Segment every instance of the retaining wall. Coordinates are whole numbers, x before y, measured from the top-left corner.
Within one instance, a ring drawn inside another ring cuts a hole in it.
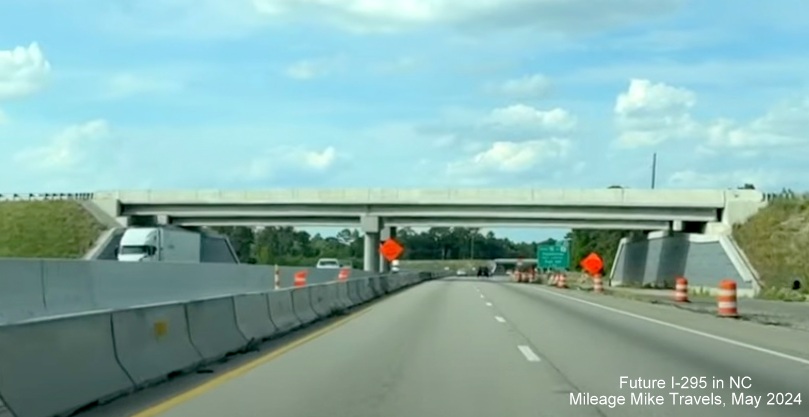
[[[758,275],[730,236],[716,235],[687,234],[681,233],[675,234],[657,233],[644,240],[630,241],[626,238],[621,241],[611,273],[611,285],[648,285],[672,287],[675,279],[681,276],[688,279],[690,288],[715,289],[721,279],[732,279],[736,281],[740,295],[749,296],[759,292]]]

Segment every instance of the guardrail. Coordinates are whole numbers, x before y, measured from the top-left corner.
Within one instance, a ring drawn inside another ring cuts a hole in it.
[[[334,315],[342,314],[356,307],[423,281],[437,278],[429,273],[401,273],[294,288],[150,305],[39,318],[0,326],[0,404],[4,403],[14,417],[49,417],[65,415],[98,402],[105,402],[163,381],[174,375],[192,371],[230,355],[250,350],[259,342],[278,337]]]
[[[0,201],[35,201],[58,200],[92,200],[94,196],[94,193],[0,193]]]

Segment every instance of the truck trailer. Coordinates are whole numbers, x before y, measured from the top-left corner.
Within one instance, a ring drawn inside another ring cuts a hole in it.
[[[124,233],[119,244],[117,252],[117,260],[124,262],[201,262],[201,237],[200,233],[177,228],[157,227],[136,227],[127,229]]]

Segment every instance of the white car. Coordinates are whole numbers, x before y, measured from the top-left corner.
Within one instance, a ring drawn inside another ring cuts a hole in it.
[[[341,267],[340,263],[337,259],[331,258],[322,258],[317,261],[316,268],[321,269],[338,269]]]

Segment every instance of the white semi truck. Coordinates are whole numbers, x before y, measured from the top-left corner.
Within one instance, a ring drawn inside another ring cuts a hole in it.
[[[201,256],[201,237],[199,233],[176,228],[156,227],[136,227],[127,229],[124,233],[119,244],[117,252],[117,260],[126,262],[200,262]]]

